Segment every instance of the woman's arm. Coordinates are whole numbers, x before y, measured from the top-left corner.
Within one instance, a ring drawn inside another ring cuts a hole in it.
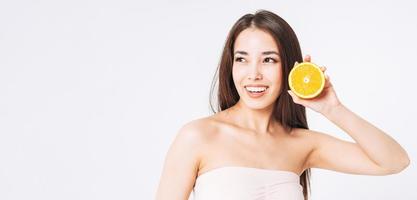
[[[372,175],[388,175],[400,172],[408,166],[410,161],[404,149],[394,140],[386,134],[352,112],[342,105],[322,114],[345,131],[357,142],[357,143],[341,140],[330,135],[315,131],[306,129],[299,129],[302,135],[308,138],[313,144],[313,148],[306,161],[306,168],[319,168],[351,174]]]
[[[323,112],[322,114],[352,137],[360,147],[369,157],[375,163],[382,168],[392,172],[400,172],[409,165],[410,161],[406,151],[392,138],[381,130],[374,126],[351,111],[343,105],[339,104]]]
[[[322,114],[352,137],[356,143],[341,140],[326,134],[315,131],[307,130],[300,131],[313,142],[313,148],[306,161],[306,168],[314,167],[328,169],[336,171],[357,174],[381,175],[397,173],[403,170],[409,165],[410,161],[406,152],[395,140],[379,129],[357,115],[344,106],[339,100],[334,89],[329,76],[325,75],[326,79],[324,88],[322,92],[318,97],[311,99],[301,99],[289,90],[289,93],[295,103],[302,105]],[[303,60],[311,63],[311,56],[307,55]],[[320,68],[323,72],[327,69],[324,66]]]
[[[156,195],[156,200],[188,200],[190,194],[192,190],[198,171],[200,157],[199,146],[201,146],[201,137],[195,124],[191,122],[182,127],[179,132],[178,132],[174,141],[171,145],[166,156],[162,173]]]

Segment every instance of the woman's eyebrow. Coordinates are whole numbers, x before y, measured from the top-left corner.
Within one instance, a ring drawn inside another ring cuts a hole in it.
[[[275,55],[279,56],[279,53],[274,51],[268,51],[261,53],[264,55],[277,54]]]
[[[279,53],[275,51],[266,51],[261,53],[264,55],[268,55],[275,54],[278,56],[279,56]],[[235,55],[236,54],[248,55],[248,53],[244,51],[235,51]]]
[[[248,55],[248,53],[244,51],[235,51],[234,55],[235,54],[236,55],[237,54]]]

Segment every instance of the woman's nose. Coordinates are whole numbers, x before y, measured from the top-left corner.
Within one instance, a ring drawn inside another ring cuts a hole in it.
[[[251,80],[259,80],[263,78],[260,68],[261,66],[257,64],[253,64],[255,65],[251,66],[251,69],[249,73],[248,78]]]

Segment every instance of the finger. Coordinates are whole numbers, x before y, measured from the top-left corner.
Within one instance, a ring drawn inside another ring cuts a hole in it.
[[[325,86],[323,87],[327,88],[331,86],[330,77],[327,75],[325,75]]]
[[[304,59],[305,62],[311,62],[311,56],[307,54]]]
[[[288,92],[294,102],[296,101],[296,97],[295,96],[290,89],[289,91],[288,89]]]
[[[320,69],[324,72],[328,69],[324,66],[321,66]]]
[[[299,104],[301,104],[302,103],[300,98],[296,95],[290,90],[288,90],[288,92],[292,98],[293,102]]]
[[[291,90],[289,90],[287,91],[294,101],[294,99],[295,98]]]

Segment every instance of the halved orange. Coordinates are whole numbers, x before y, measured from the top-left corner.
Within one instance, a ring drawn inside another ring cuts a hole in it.
[[[293,93],[302,98],[306,99],[310,99],[315,97],[319,95],[322,91],[324,87],[325,83],[325,78],[324,74],[321,70],[316,64],[309,62],[303,62],[295,65],[292,69],[289,74],[288,80],[289,82],[289,86]]]

